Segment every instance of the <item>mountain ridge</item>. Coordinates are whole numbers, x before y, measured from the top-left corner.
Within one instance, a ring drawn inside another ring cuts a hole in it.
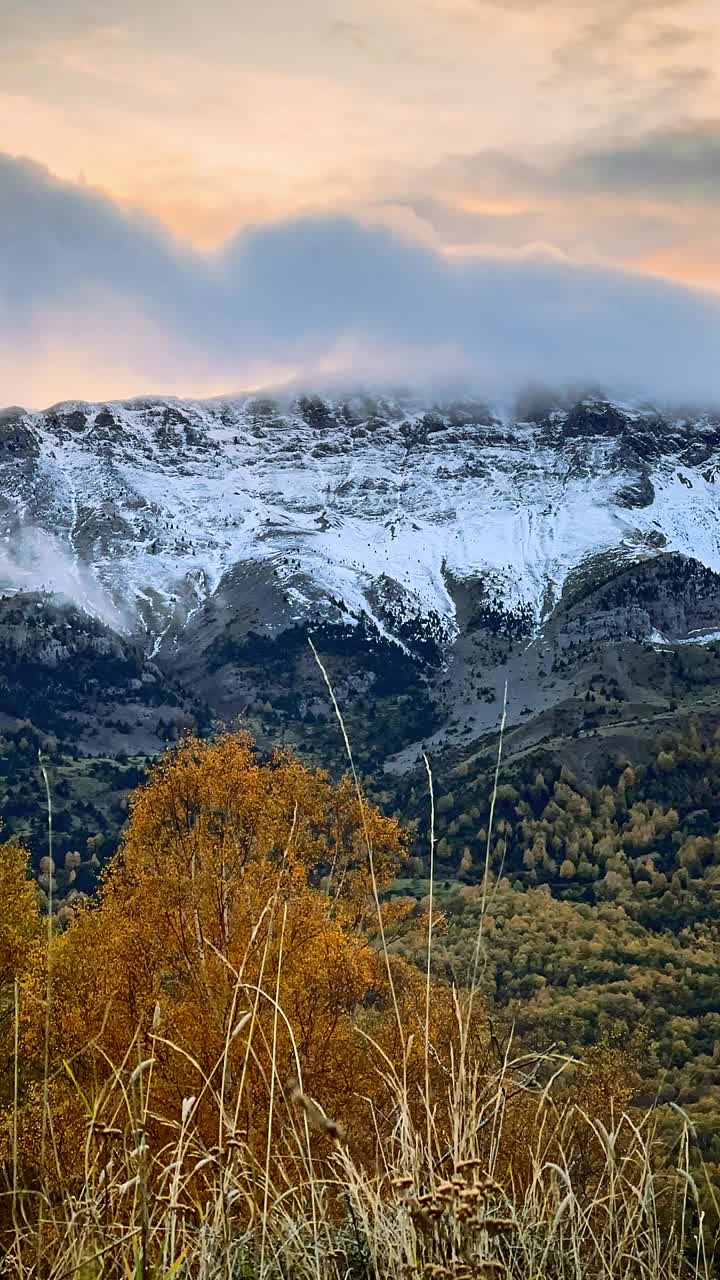
[[[491,732],[508,684],[510,724],[556,715],[585,697],[597,673],[614,680],[618,646],[697,644],[720,633],[720,415],[664,411],[585,395],[571,403],[526,402],[521,414],[502,416],[481,400],[362,394],[337,399],[315,395],[190,401],[160,397],[92,404],[72,401],[32,414],[16,408],[0,415],[0,593],[32,612],[36,629],[11,632],[13,706],[18,706],[23,672],[44,659],[38,637],[56,634],[55,606],[80,609],[107,627],[106,650],[129,642],[154,693],[151,708],[137,708],[136,692],[120,683],[97,746],[142,731],[142,751],[168,731],[154,707],[182,705],[181,719],[243,721],[262,739],[310,744],[332,713],[306,639],[313,634],[362,742],[380,733],[383,750],[401,769],[412,763],[421,743]],[[656,697],[640,671],[621,697],[653,707]],[[103,683],[101,646],[93,645],[94,683]],[[156,686],[156,671],[169,683],[166,691]]]
[[[76,580],[76,602],[96,613],[104,602],[108,621],[121,629],[148,633],[154,644],[216,592],[225,574],[240,563],[263,562],[273,568],[293,620],[309,617],[321,604],[324,615],[352,621],[365,612],[377,628],[402,645],[401,623],[408,618],[442,618],[448,643],[454,628],[454,606],[447,579],[491,578],[506,608],[529,607],[537,624],[558,599],[569,576],[594,555],[612,552],[628,563],[666,549],[691,556],[715,571],[720,565],[715,486],[720,460],[720,420],[709,414],[687,419],[587,399],[532,420],[504,422],[479,401],[438,403],[367,396],[336,402],[316,396],[285,402],[259,397],[197,401],[161,398],[86,405],[72,401],[38,413],[4,412],[0,432],[3,542],[8,550],[0,585],[12,588],[12,561],[37,589],[44,561],[33,546],[36,529],[51,541],[48,558],[64,564],[67,589]]]

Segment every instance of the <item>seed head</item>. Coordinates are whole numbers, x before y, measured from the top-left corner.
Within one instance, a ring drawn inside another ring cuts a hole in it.
[[[485,1231],[490,1236],[509,1234],[517,1229],[514,1221],[510,1219],[483,1219],[478,1222],[478,1228]]]
[[[325,1133],[337,1142],[342,1142],[346,1136],[343,1126],[333,1119],[327,1116],[317,1102],[302,1091],[297,1083],[292,1091],[291,1097],[294,1103],[302,1108],[305,1113],[310,1128],[318,1132]]]

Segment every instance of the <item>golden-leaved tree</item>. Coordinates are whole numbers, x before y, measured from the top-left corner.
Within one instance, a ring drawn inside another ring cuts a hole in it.
[[[209,743],[189,737],[165,757],[133,799],[128,829],[95,902],[79,910],[68,930],[54,938],[48,957],[40,945],[22,991],[24,1060],[39,1065],[44,1053],[46,966],[51,965],[50,1057],[53,1149],[64,1175],[81,1168],[87,1118],[113,1128],[132,1103],[133,1090],[153,1094],[143,1122],[157,1146],[168,1138],[188,1105],[208,1143],[242,1142],[249,1151],[265,1149],[272,1097],[280,1146],[284,1122],[290,1124],[290,1095],[296,1082],[361,1143],[370,1121],[357,1099],[371,1099],[380,1107],[387,1078],[377,1069],[380,1061],[399,1064],[408,1093],[418,1098],[423,1079],[424,981],[416,968],[377,946],[397,907],[380,908],[378,895],[395,875],[405,847],[400,827],[364,801],[347,778],[338,784],[281,752],[260,763],[247,736],[231,733]],[[433,1037],[449,1051],[455,1019],[448,992],[432,1001]],[[31,1148],[37,1131],[38,1089],[30,1089],[22,1129]]]

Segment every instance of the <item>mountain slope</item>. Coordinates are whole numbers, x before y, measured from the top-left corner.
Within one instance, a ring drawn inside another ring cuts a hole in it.
[[[309,631],[318,635],[350,712],[383,708],[386,755],[447,728],[480,733],[495,725],[504,682],[509,679],[512,722],[565,701],[582,666],[626,638],[668,645],[720,631],[716,575],[720,570],[720,418],[712,414],[671,414],[594,399],[522,412],[522,421],[501,417],[476,400],[429,404],[408,396],[357,396],[343,399],[145,400],[107,404],[63,404],[35,414],[15,408],[0,414],[0,591],[23,597],[38,591],[78,606],[144,653],[171,680],[181,680],[226,719],[242,713],[260,734],[327,718],[327,700],[305,640]],[[618,595],[611,583],[634,583]]]
[[[481,404],[463,403],[430,408],[413,400],[356,398],[339,404],[308,398],[283,406],[267,400],[197,403],[142,401],[110,405],[65,405],[37,414],[6,413],[0,443],[5,545],[37,528],[56,540],[55,552],[80,579],[87,566],[102,589],[108,614],[131,629],[141,625],[157,636],[170,618],[184,619],[238,562],[259,560],[270,567],[296,616],[335,597],[346,615],[365,610],[384,626],[383,613],[440,614],[451,627],[454,610],[446,579],[494,573],[506,606],[523,604],[538,618],[561,593],[569,573],[592,554],[612,550],[626,558],[646,554],[661,544],[720,569],[717,488],[720,421],[707,416],[669,421],[655,413],[589,402],[549,414],[538,422],[502,424]],[[386,581],[396,586],[395,600],[372,602]]]

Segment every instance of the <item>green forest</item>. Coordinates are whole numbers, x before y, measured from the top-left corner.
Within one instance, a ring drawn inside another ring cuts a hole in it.
[[[546,751],[533,752],[501,773],[495,796],[487,757],[465,759],[435,781],[435,904],[439,915],[434,951],[435,971],[460,984],[473,969],[479,928],[481,932],[480,969],[483,990],[504,1024],[524,1042],[578,1053],[604,1038],[631,1048],[638,1065],[637,1104],[652,1107],[682,1106],[692,1117],[704,1157],[720,1171],[720,731],[708,733],[691,726],[685,734],[658,736],[650,760],[640,765],[624,758],[606,759],[599,780],[583,781]],[[395,890],[418,900],[417,912],[428,905],[428,800],[419,781],[402,796],[414,827],[417,853]],[[418,927],[395,941],[396,950],[422,963],[425,931]]]

